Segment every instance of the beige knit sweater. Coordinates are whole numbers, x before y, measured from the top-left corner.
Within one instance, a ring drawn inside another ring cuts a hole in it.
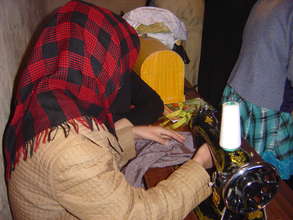
[[[205,170],[194,161],[190,160],[177,170],[166,180],[159,183],[156,187],[146,190],[133,187],[127,183],[123,175],[119,170],[128,160],[135,156],[133,136],[130,127],[124,127],[117,131],[120,147],[114,137],[102,126],[96,127],[92,131],[80,125],[78,134],[72,130],[66,139],[61,129],[57,130],[54,140],[40,146],[33,156],[25,161],[21,160],[17,165],[8,184],[9,197],[14,220],[43,220],[47,219],[62,220],[80,219],[87,220],[124,220],[133,219],[137,220],[154,219],[164,219],[168,220],[175,219],[181,220],[197,205],[211,194],[211,190],[208,186],[209,177]]]

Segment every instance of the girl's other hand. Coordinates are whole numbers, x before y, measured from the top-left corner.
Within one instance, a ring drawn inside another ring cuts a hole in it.
[[[200,164],[206,169],[212,168],[213,166],[213,162],[211,153],[209,147],[207,143],[202,144],[195,154],[193,158],[193,160],[194,160]]]
[[[133,130],[133,132],[136,138],[142,138],[152,140],[162,144],[167,144],[169,140],[174,139],[178,141],[179,142],[184,143],[185,139],[185,137],[177,132],[172,130],[167,129],[159,126],[136,126],[132,128]]]

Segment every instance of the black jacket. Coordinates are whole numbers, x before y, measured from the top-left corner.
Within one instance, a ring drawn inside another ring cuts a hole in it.
[[[132,124],[137,125],[145,125],[153,123],[162,115],[164,108],[163,102],[158,94],[149,86],[134,72],[129,72],[123,80],[123,84],[117,95],[116,99],[112,105],[111,110],[113,114],[114,122],[122,118],[127,118]]]

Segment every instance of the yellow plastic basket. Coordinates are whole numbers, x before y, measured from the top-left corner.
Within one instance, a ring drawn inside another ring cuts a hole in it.
[[[181,57],[175,52],[169,49],[157,39],[146,37],[140,37],[140,43],[141,47],[137,61],[134,67],[134,71],[151,87],[159,94],[165,104],[181,102],[185,101],[184,92],[184,63]]]

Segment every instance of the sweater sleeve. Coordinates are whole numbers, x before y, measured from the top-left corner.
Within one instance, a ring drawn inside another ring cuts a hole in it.
[[[132,107],[129,111],[125,113],[124,117],[128,119],[132,124],[137,125],[144,125],[153,123],[162,115],[164,108],[163,102],[158,94],[146,83],[135,73],[133,72],[130,77],[131,83],[131,101]]]
[[[194,161],[190,160],[174,172],[167,180],[160,182],[157,186],[147,190],[139,188],[135,188],[128,184],[123,175],[119,170],[118,166],[109,145],[107,141],[96,141],[90,140],[86,137],[77,135],[74,139],[70,140],[70,144],[62,147],[58,157],[54,159],[49,176],[54,198],[69,212],[73,215],[84,220],[101,219],[105,220],[126,219],[175,219],[182,220],[195,206],[208,197],[212,190],[208,187],[209,177],[205,170]]]

